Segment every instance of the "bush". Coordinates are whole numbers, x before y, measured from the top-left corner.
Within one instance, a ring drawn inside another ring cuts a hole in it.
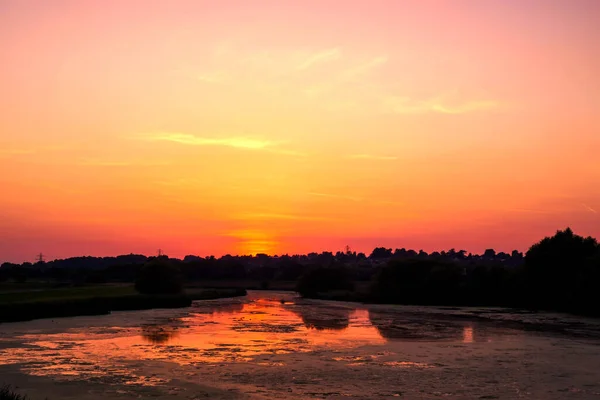
[[[177,294],[182,292],[182,280],[180,270],[172,265],[167,258],[160,257],[148,262],[139,272],[135,283],[135,287],[137,291],[143,294]]]
[[[547,237],[532,246],[526,254],[525,261],[525,268],[528,298],[530,303],[546,308],[571,309],[578,309],[588,301],[588,294],[597,292],[598,279],[599,275],[594,260],[599,250],[596,240],[590,237],[585,238],[574,234],[571,229],[567,228],[563,231],[559,231],[552,237]]]
[[[375,277],[370,293],[372,298],[378,301],[405,304],[441,304],[446,301],[454,301],[462,281],[462,267],[451,263],[429,260],[391,260],[387,265],[383,267]]]
[[[27,396],[17,394],[12,391],[10,386],[7,385],[5,386],[0,387],[0,400],[28,400]]]
[[[295,290],[303,296],[308,296],[330,291],[339,290],[354,290],[354,285],[350,277],[349,271],[345,268],[341,267],[320,267],[310,270],[301,277]]]

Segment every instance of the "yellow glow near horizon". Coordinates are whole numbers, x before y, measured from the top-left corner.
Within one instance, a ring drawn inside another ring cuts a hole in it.
[[[346,244],[361,252],[380,246],[436,250],[449,248],[523,250],[534,241],[568,225],[581,234],[599,236],[600,135],[599,34],[594,17],[600,12],[600,3],[583,0],[547,3],[541,0],[527,2],[431,1],[400,2],[392,0],[341,2],[259,0],[250,4],[240,0],[126,1],[55,1],[53,5],[9,0],[0,4],[0,45],[4,58],[0,80],[0,261],[24,261],[43,250],[50,258],[84,254],[153,253],[159,246],[174,256],[256,252],[287,253],[343,249]]]

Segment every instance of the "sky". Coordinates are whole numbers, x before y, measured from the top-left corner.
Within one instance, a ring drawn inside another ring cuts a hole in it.
[[[210,0],[0,0],[0,261],[32,261],[40,251],[50,259],[82,255],[155,254],[160,247],[167,255],[287,254],[350,249],[367,252],[377,246],[433,251],[454,248],[478,253],[487,248],[524,251],[537,240],[569,225],[577,234],[600,237],[600,10],[597,0],[355,0]]]

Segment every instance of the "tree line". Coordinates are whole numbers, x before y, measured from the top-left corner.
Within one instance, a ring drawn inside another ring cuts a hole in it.
[[[270,256],[266,255],[209,257],[187,256],[183,259],[137,255],[126,255],[115,257],[79,257],[47,262],[16,264],[4,263],[0,268],[0,282],[12,281],[16,282],[37,281],[67,284],[87,284],[111,282],[135,282],[141,292],[177,292],[183,282],[230,281],[258,280],[264,289],[276,281],[296,282],[297,291],[307,297],[334,297],[340,299],[402,304],[487,305],[534,308],[595,314],[596,284],[600,282],[600,249],[595,238],[575,235],[569,227],[536,243],[526,252],[496,253],[492,248],[479,255],[453,250],[429,253],[403,249],[375,248],[369,255],[353,252],[328,252],[297,255]]]
[[[493,265],[509,267],[516,267],[523,263],[523,254],[515,250],[511,253],[497,252],[490,248],[480,255],[468,253],[462,249],[428,253],[423,251],[377,247],[369,255],[355,252],[333,252],[312,253],[304,255],[289,255],[271,256],[264,254],[253,256],[236,256],[226,255],[220,258],[189,255],[182,259],[168,258],[169,263],[180,269],[183,277],[190,281],[213,280],[242,280],[246,279],[265,281],[297,281],[306,271],[318,266],[343,265],[353,269],[357,280],[370,280],[377,268],[390,260],[432,260],[472,265]],[[11,280],[16,282],[39,281],[81,283],[133,282],[142,267],[157,258],[163,258],[167,256],[151,257],[135,254],[112,257],[75,257],[44,262],[15,264],[6,262],[0,266],[0,282]]]
[[[366,290],[359,291],[352,270],[342,265],[327,268],[321,267],[312,269],[299,280],[298,290],[303,296],[382,303],[432,305],[475,306],[499,306],[560,311],[600,316],[600,310],[597,306],[598,288],[600,281],[600,246],[595,238],[576,235],[571,229],[567,228],[532,245],[525,255],[521,264],[513,268],[494,263],[482,263],[466,264],[449,260],[431,258],[423,259],[413,258],[405,259],[391,258],[377,270]]]

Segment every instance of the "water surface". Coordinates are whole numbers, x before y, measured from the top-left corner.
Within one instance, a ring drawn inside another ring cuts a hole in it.
[[[600,325],[598,321],[555,314],[529,314],[499,309],[412,307],[378,305],[364,306],[350,303],[303,300],[290,293],[252,292],[245,298],[200,301],[186,309],[119,312],[106,316],[69,318],[0,325],[0,380],[19,385],[34,398],[124,398],[139,397],[195,399],[199,398],[250,399],[302,398],[478,398],[583,399],[600,397]]]

